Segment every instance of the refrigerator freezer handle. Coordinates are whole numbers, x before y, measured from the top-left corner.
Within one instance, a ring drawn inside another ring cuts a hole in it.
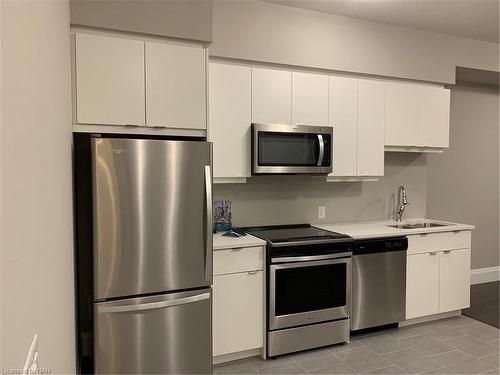
[[[112,306],[98,306],[98,313],[110,313],[129,312],[150,310],[155,309],[166,308],[191,303],[204,300],[210,298],[210,293],[204,293],[202,294],[196,295],[177,299],[164,301],[154,302],[139,304],[124,305]]]
[[[205,180],[206,202],[206,235],[205,258],[205,281],[211,281],[212,275],[212,251],[213,229],[213,222],[212,191],[212,185],[211,166],[206,164],[205,169]]]

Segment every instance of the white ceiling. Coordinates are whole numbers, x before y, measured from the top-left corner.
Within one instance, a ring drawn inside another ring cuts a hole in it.
[[[396,25],[409,27],[481,40],[499,43],[499,0],[262,0],[269,2],[299,8],[363,19]]]

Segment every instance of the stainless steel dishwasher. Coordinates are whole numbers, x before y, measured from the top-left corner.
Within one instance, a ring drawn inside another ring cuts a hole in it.
[[[352,269],[352,303],[351,330],[353,331],[391,324],[405,320],[406,290],[406,252],[408,245],[407,237],[392,237],[356,241],[353,246]]]

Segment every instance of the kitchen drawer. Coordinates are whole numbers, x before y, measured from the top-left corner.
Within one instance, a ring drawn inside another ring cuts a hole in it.
[[[416,254],[439,251],[459,249],[470,248],[471,244],[471,231],[467,230],[456,231],[433,233],[427,233],[412,235],[408,235],[408,250],[407,254]]]
[[[213,274],[216,275],[226,274],[258,270],[263,270],[264,266],[264,247],[245,247],[243,248],[237,248],[222,250],[216,250],[213,254]]]

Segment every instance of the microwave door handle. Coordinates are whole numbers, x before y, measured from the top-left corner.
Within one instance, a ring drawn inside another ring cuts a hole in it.
[[[322,165],[324,156],[324,142],[323,137],[321,134],[317,134],[318,139],[319,143],[319,153],[317,165],[319,167]]]

